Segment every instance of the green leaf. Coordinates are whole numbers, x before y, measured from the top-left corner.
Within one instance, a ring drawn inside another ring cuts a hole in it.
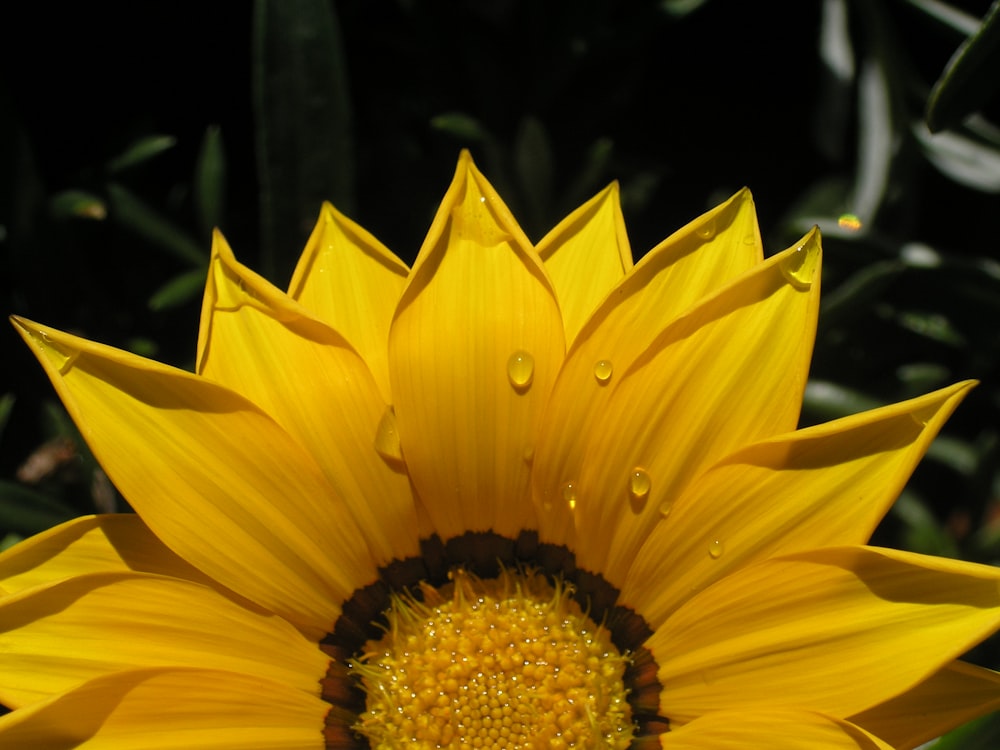
[[[455,137],[464,141],[475,142],[490,141],[492,137],[480,121],[473,117],[460,112],[450,112],[433,117],[430,122],[431,128]]]
[[[660,5],[661,10],[665,13],[676,18],[681,18],[697,10],[708,1],[706,0],[661,0]]]
[[[193,189],[195,206],[202,231],[206,237],[210,237],[213,229],[222,225],[225,207],[226,163],[220,127],[212,126],[206,130],[196,163]]]
[[[0,528],[27,535],[37,533],[79,515],[76,511],[28,487],[6,480],[0,480]]]
[[[124,187],[111,182],[108,186],[112,219],[155,245],[188,263],[202,267],[206,266],[208,259],[208,253],[185,232],[160,214]]]
[[[125,340],[123,348],[128,352],[150,359],[156,358],[160,349],[159,345],[151,338],[141,336],[137,336]]]
[[[904,328],[930,340],[956,347],[962,347],[966,342],[964,336],[958,331],[947,317],[938,312],[918,310],[900,311],[896,317],[897,322]]]
[[[514,148],[514,159],[517,176],[525,198],[525,208],[529,227],[536,233],[544,230],[552,200],[553,178],[553,159],[550,141],[542,123],[536,118],[528,116],[521,121]]]
[[[909,0],[910,4],[964,36],[968,36],[976,32],[979,27],[979,19],[966,13],[959,9],[938,0]]]
[[[926,750],[994,750],[1000,746],[1000,713],[995,713],[980,718],[954,730],[926,746]]]
[[[176,137],[165,135],[153,135],[143,137],[133,142],[120,154],[109,161],[106,166],[108,172],[114,174],[149,160],[176,145]]]
[[[919,122],[913,129],[917,139],[926,158],[942,173],[957,183],[981,192],[993,194],[1000,193],[1000,151],[995,144],[966,129],[933,134]]]
[[[0,399],[0,435],[2,435],[11,414],[16,398],[13,393],[5,393]]]
[[[184,273],[175,277],[159,288],[148,301],[148,305],[151,310],[158,311],[182,305],[201,293],[205,284],[206,272],[205,268],[199,268]]]
[[[953,379],[951,370],[943,364],[931,362],[915,362],[899,366],[896,371],[897,377],[905,387],[905,393],[914,395],[923,394],[944,386]]]
[[[1000,0],[994,0],[977,31],[958,47],[933,88],[927,103],[926,122],[931,132],[938,132],[959,123],[963,118],[977,109],[995,93],[1000,85],[996,72],[1000,66]]]
[[[858,105],[859,127],[857,168],[853,192],[849,206],[850,213],[859,219],[862,227],[870,226],[883,200],[889,180],[889,174],[895,150],[894,145],[893,121],[886,62],[877,58],[868,58],[862,64],[858,80]]]
[[[871,304],[879,300],[882,294],[905,270],[905,265],[897,261],[877,261],[862,268],[825,295],[821,303],[821,312],[824,324],[841,323],[852,318],[865,315]]]
[[[977,472],[980,462],[980,452],[970,443],[948,435],[939,435],[932,443],[926,452],[926,459],[940,462],[957,473],[966,476],[972,476]]]
[[[954,541],[924,502],[912,492],[904,491],[892,506],[892,514],[902,522],[905,527],[904,538],[904,545],[908,550],[920,553],[954,558],[959,557],[959,551]]]
[[[54,219],[61,220],[79,218],[95,220],[104,220],[107,215],[107,207],[102,199],[97,195],[81,190],[66,190],[51,196],[49,200],[49,213]]]
[[[605,178],[610,160],[614,151],[614,141],[608,137],[601,137],[591,144],[579,172],[573,177],[561,200],[560,211],[562,215],[566,215],[588,199],[602,187],[601,182]]]
[[[333,4],[327,0],[256,0],[254,7],[254,97],[259,177],[261,191],[262,273],[273,280],[282,280],[289,276],[297,256],[316,220],[323,200],[330,200],[347,213],[354,211],[354,143],[352,135],[352,109],[348,91],[348,79],[341,35]]]
[[[880,401],[869,395],[833,382],[811,379],[808,383],[803,396],[803,410],[808,412],[810,416],[825,420],[831,420],[869,410],[882,405]]]

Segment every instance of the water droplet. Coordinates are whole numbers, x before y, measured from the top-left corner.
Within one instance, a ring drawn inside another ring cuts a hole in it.
[[[596,362],[594,366],[594,375],[598,382],[603,385],[608,383],[612,377],[613,369],[613,365],[611,361],[606,359],[603,359]]]
[[[71,370],[80,353],[78,350],[67,350],[58,343],[45,331],[38,331],[38,340],[36,343],[40,351],[56,368],[60,375],[65,375]]]
[[[850,232],[855,232],[861,229],[863,225],[862,221],[857,215],[850,213],[844,213],[838,219],[838,226],[841,228]]]
[[[661,518],[665,519],[669,516],[672,510],[672,502],[662,502],[658,507],[658,512]]]
[[[928,423],[937,413],[937,405],[931,405],[931,406],[918,409],[911,413],[912,420],[920,427],[925,427]]]
[[[649,475],[645,469],[641,467],[636,467],[630,472],[628,481],[629,489],[629,493],[632,499],[637,500],[645,500],[649,493],[651,488],[651,480]]]
[[[710,240],[715,236],[716,232],[715,219],[709,219],[708,221],[696,230],[696,234],[703,240]]]
[[[757,244],[757,240],[756,235],[752,234],[748,234],[744,236],[742,241],[744,245],[749,246],[753,246]]]
[[[534,446],[528,446],[524,451],[523,458],[526,463],[531,463],[534,458]]]
[[[374,444],[376,451],[390,463],[400,463],[404,462],[395,414],[392,406],[387,406],[378,424]]]
[[[722,540],[715,539],[708,544],[708,554],[714,559],[719,559],[722,555],[724,550]]]
[[[518,350],[511,354],[507,363],[507,371],[509,380],[516,392],[523,393],[530,387],[533,378],[534,366],[534,359],[532,355],[522,350]]]
[[[577,502],[577,490],[575,484],[572,482],[567,482],[563,485],[562,492],[563,498],[566,502],[571,510],[575,509]]]
[[[802,244],[781,261],[780,266],[782,273],[792,286],[801,291],[808,290],[812,284],[816,269],[816,253],[810,253],[806,246]]]
[[[65,358],[59,368],[60,375],[66,375],[71,370],[79,356],[80,352],[76,351]]]

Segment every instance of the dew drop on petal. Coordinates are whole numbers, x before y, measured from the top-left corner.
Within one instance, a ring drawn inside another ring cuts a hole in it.
[[[651,487],[651,480],[647,471],[644,468],[636,466],[629,474],[628,487],[630,497],[634,500],[640,501],[645,499],[649,494]]]
[[[392,406],[387,406],[377,426],[374,445],[377,452],[386,460],[393,463],[400,463],[404,462],[395,414]]]
[[[606,359],[603,359],[596,362],[594,366],[594,375],[599,384],[603,385],[608,383],[612,377],[613,369],[613,365],[611,361]]]
[[[708,548],[709,555],[714,559],[719,559],[722,555],[724,550],[722,540],[715,539],[709,543]]]
[[[525,448],[523,454],[523,458],[526,463],[532,463],[534,458],[534,446],[529,446]]]
[[[815,272],[815,262],[810,260],[810,254],[805,246],[800,246],[781,261],[780,266],[782,273],[792,286],[801,291],[808,290],[812,284]]]
[[[695,231],[698,237],[704,240],[710,240],[715,236],[716,232],[715,219],[710,219]]]
[[[38,331],[38,338],[41,342],[36,344],[41,352],[57,369],[60,375],[66,375],[72,368],[80,354],[79,350],[67,352],[60,345],[56,343],[48,333],[44,331]]]
[[[672,510],[672,503],[665,501],[658,506],[658,512],[661,518],[665,519],[669,516]]]
[[[852,232],[856,232],[862,228],[863,224],[862,220],[857,215],[850,213],[846,213],[838,217],[838,226],[842,229]]]
[[[65,361],[59,366],[59,375],[66,375],[71,370],[79,356],[79,352],[75,352],[66,357]]]
[[[530,386],[533,378],[534,366],[534,359],[531,354],[522,350],[518,350],[511,354],[507,363],[507,370],[508,378],[515,391],[520,392],[526,391]]]
[[[567,482],[563,485],[562,492],[563,498],[571,510],[576,509],[577,499],[577,488],[573,482]]]
[[[910,416],[917,425],[924,428],[935,415],[938,411],[934,405],[913,411]]]

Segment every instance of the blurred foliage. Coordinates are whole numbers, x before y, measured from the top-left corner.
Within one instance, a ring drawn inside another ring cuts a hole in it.
[[[21,21],[16,26],[50,56],[49,65],[31,68],[7,49],[0,72],[0,244],[4,308],[181,366],[190,364],[212,227],[224,230],[242,261],[284,285],[324,198],[332,200],[408,260],[414,257],[461,148],[468,147],[534,239],[612,179],[619,180],[630,236],[637,255],[745,183],[753,189],[770,253],[789,245],[815,224],[824,233],[824,299],[803,424],[828,420],[972,377],[982,381],[946,427],[875,538],[876,543],[996,564],[1000,559],[1000,253],[994,226],[1000,192],[1000,3],[923,0],[814,0],[781,6],[780,23],[765,5],[727,0],[433,2],[429,0],[257,0],[251,8],[204,8],[190,20],[165,1],[114,9],[70,9],[62,30]],[[0,405],[0,546],[76,514],[123,507],[18,340],[7,331]],[[997,721],[988,719],[938,746],[995,747]],[[973,654],[982,663],[1000,666],[995,640]],[[108,32],[108,28],[160,28],[156,37]]]

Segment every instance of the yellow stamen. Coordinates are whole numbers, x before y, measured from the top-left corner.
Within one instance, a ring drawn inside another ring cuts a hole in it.
[[[582,613],[567,586],[530,571],[503,571],[497,579],[481,580],[463,571],[456,572],[451,583],[439,590],[422,585],[422,602],[409,595],[394,596],[384,637],[368,643],[363,658],[352,663],[367,694],[366,708],[354,729],[365,735],[374,750],[395,750],[399,748],[627,748],[632,738],[631,713],[623,680],[628,661],[611,642],[609,632]]]

